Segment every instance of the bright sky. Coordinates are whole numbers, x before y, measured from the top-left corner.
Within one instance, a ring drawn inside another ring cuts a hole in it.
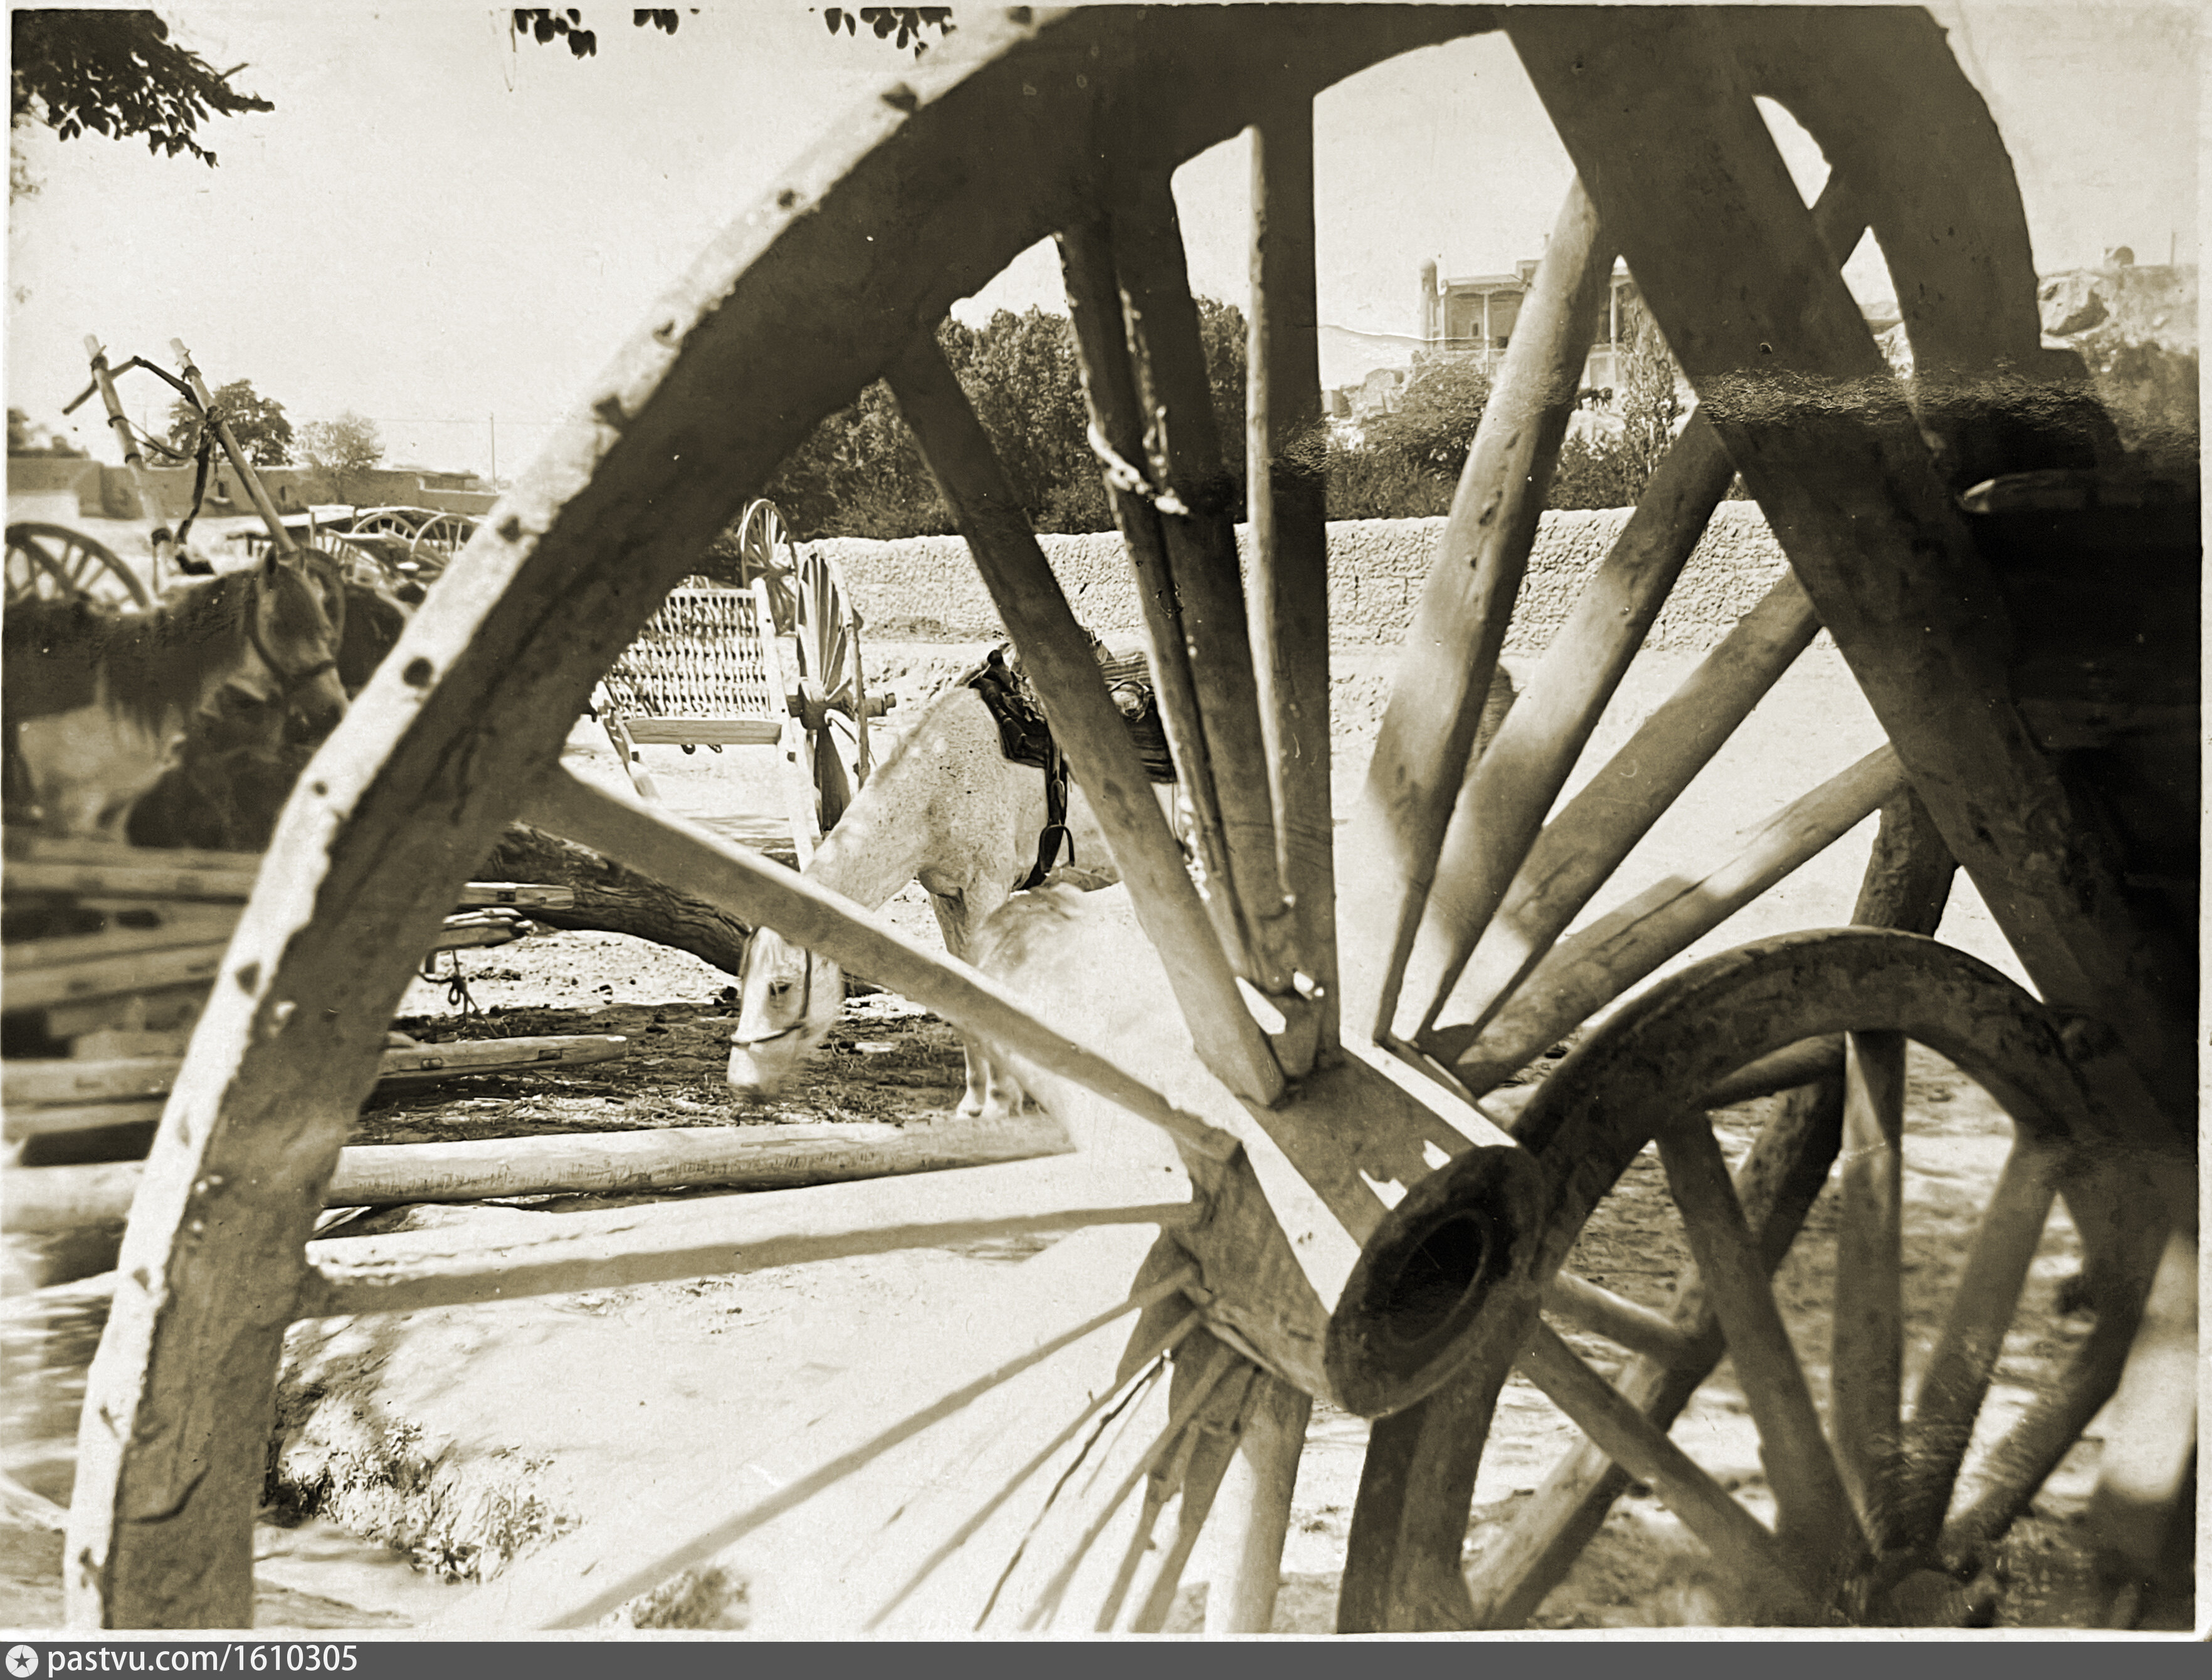
[[[18,136],[39,191],[10,204],[6,400],[48,426],[88,380],[83,338],[169,365],[168,341],[181,337],[213,385],[246,377],[299,423],[354,410],[377,422],[391,462],[489,472],[514,476],[670,281],[790,162],[910,61],[885,43],[826,33],[817,9],[781,0],[703,6],[672,37],[629,27],[628,5],[579,4],[600,45],[593,59],[508,37],[506,9],[408,0],[381,6],[182,0],[160,7],[182,40],[277,107],[203,126],[219,168],[91,136],[64,144],[38,127]],[[1567,163],[1508,46],[1495,34],[1408,55],[1330,90],[1318,105],[1320,294],[1325,383],[1406,360],[1422,261],[1437,257],[1447,276],[1499,271],[1540,252],[1568,180]],[[2107,246],[2130,244],[2140,262],[2197,261],[2200,9],[2185,0],[2022,5],[1970,3],[1936,6],[2014,150],[2042,271],[2094,263]],[[1245,156],[1236,142],[1188,165],[1176,181],[1196,290],[1243,301]],[[958,313],[979,320],[994,306],[1066,307],[1048,253],[1033,251]],[[75,414],[73,440],[105,459],[119,460],[94,401]],[[167,393],[143,372],[125,381],[125,404],[160,425]],[[1852,271],[1863,296],[1887,291],[1870,247]],[[1797,136],[1792,162],[1817,180],[1819,160]]]

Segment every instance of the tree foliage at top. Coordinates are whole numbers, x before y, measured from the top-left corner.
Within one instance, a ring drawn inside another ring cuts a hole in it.
[[[210,116],[273,110],[273,103],[230,84],[245,65],[222,71],[170,40],[168,26],[153,12],[54,9],[17,10],[11,15],[11,126],[36,122],[50,127],[65,142],[89,131],[118,139],[143,135],[151,151],[172,156],[186,151],[213,167],[218,156],[195,138],[200,121]]]
[[[228,428],[252,465],[270,466],[287,465],[291,461],[295,434],[281,403],[258,395],[248,380],[238,380],[211,392],[213,412]],[[166,441],[180,453],[191,453],[198,448],[203,420],[196,406],[179,397],[171,405]]]
[[[512,38],[529,37],[542,45],[564,39],[573,56],[578,58],[596,55],[597,33],[586,27],[577,9],[510,9],[510,33]],[[631,19],[634,27],[651,27],[672,35],[677,32],[680,20],[678,9],[635,9]]]
[[[836,6],[823,9],[825,26],[834,36],[842,28],[847,35],[857,35],[859,24],[866,24],[878,40],[893,40],[896,48],[904,49],[911,43],[917,59],[927,52],[930,44],[925,38],[926,29],[934,26],[944,38],[955,31],[950,7],[905,6],[872,6],[849,11]]]

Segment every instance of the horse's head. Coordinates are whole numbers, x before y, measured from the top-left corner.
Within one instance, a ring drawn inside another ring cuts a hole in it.
[[[782,1087],[823,1040],[841,1014],[844,989],[842,970],[826,959],[793,946],[765,927],[753,933],[742,968],[739,1020],[732,1035],[727,1080],[734,1090],[750,1098],[767,1098]]]
[[[337,667],[346,617],[343,578],[330,557],[312,552],[289,558],[273,551],[256,569],[246,621],[247,639],[262,670],[259,679],[246,678],[241,684],[263,702],[283,702],[287,732],[294,740],[319,739],[328,733],[346,709],[347,696]]]

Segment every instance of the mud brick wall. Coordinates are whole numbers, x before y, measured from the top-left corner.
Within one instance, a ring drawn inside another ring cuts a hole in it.
[[[839,538],[806,545],[836,558],[872,637],[896,640],[985,640],[1003,635],[996,613],[960,538],[941,537],[884,542]],[[1395,643],[1408,624],[1444,520],[1335,521],[1329,526],[1331,624],[1339,642]],[[1785,562],[1756,503],[1723,503],[1645,642],[1662,648],[1705,648],[1716,644],[1782,573]],[[1589,575],[1600,564],[1629,517],[1629,509],[1547,513],[1544,517],[1506,645],[1510,651],[1535,652],[1548,645]],[[1116,533],[1044,536],[1040,540],[1079,619],[1103,636],[1131,636],[1140,629],[1135,587]],[[1240,549],[1249,544],[1249,529],[1238,527]]]

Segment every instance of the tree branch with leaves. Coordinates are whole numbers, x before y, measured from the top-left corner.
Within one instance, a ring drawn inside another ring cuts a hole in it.
[[[173,156],[185,151],[213,167],[218,156],[196,139],[199,124],[209,117],[274,110],[273,103],[231,85],[245,64],[222,71],[169,39],[169,27],[154,12],[53,9],[15,10],[11,15],[11,127],[36,123],[51,128],[65,142],[90,131],[118,139],[143,135],[151,152]]]

